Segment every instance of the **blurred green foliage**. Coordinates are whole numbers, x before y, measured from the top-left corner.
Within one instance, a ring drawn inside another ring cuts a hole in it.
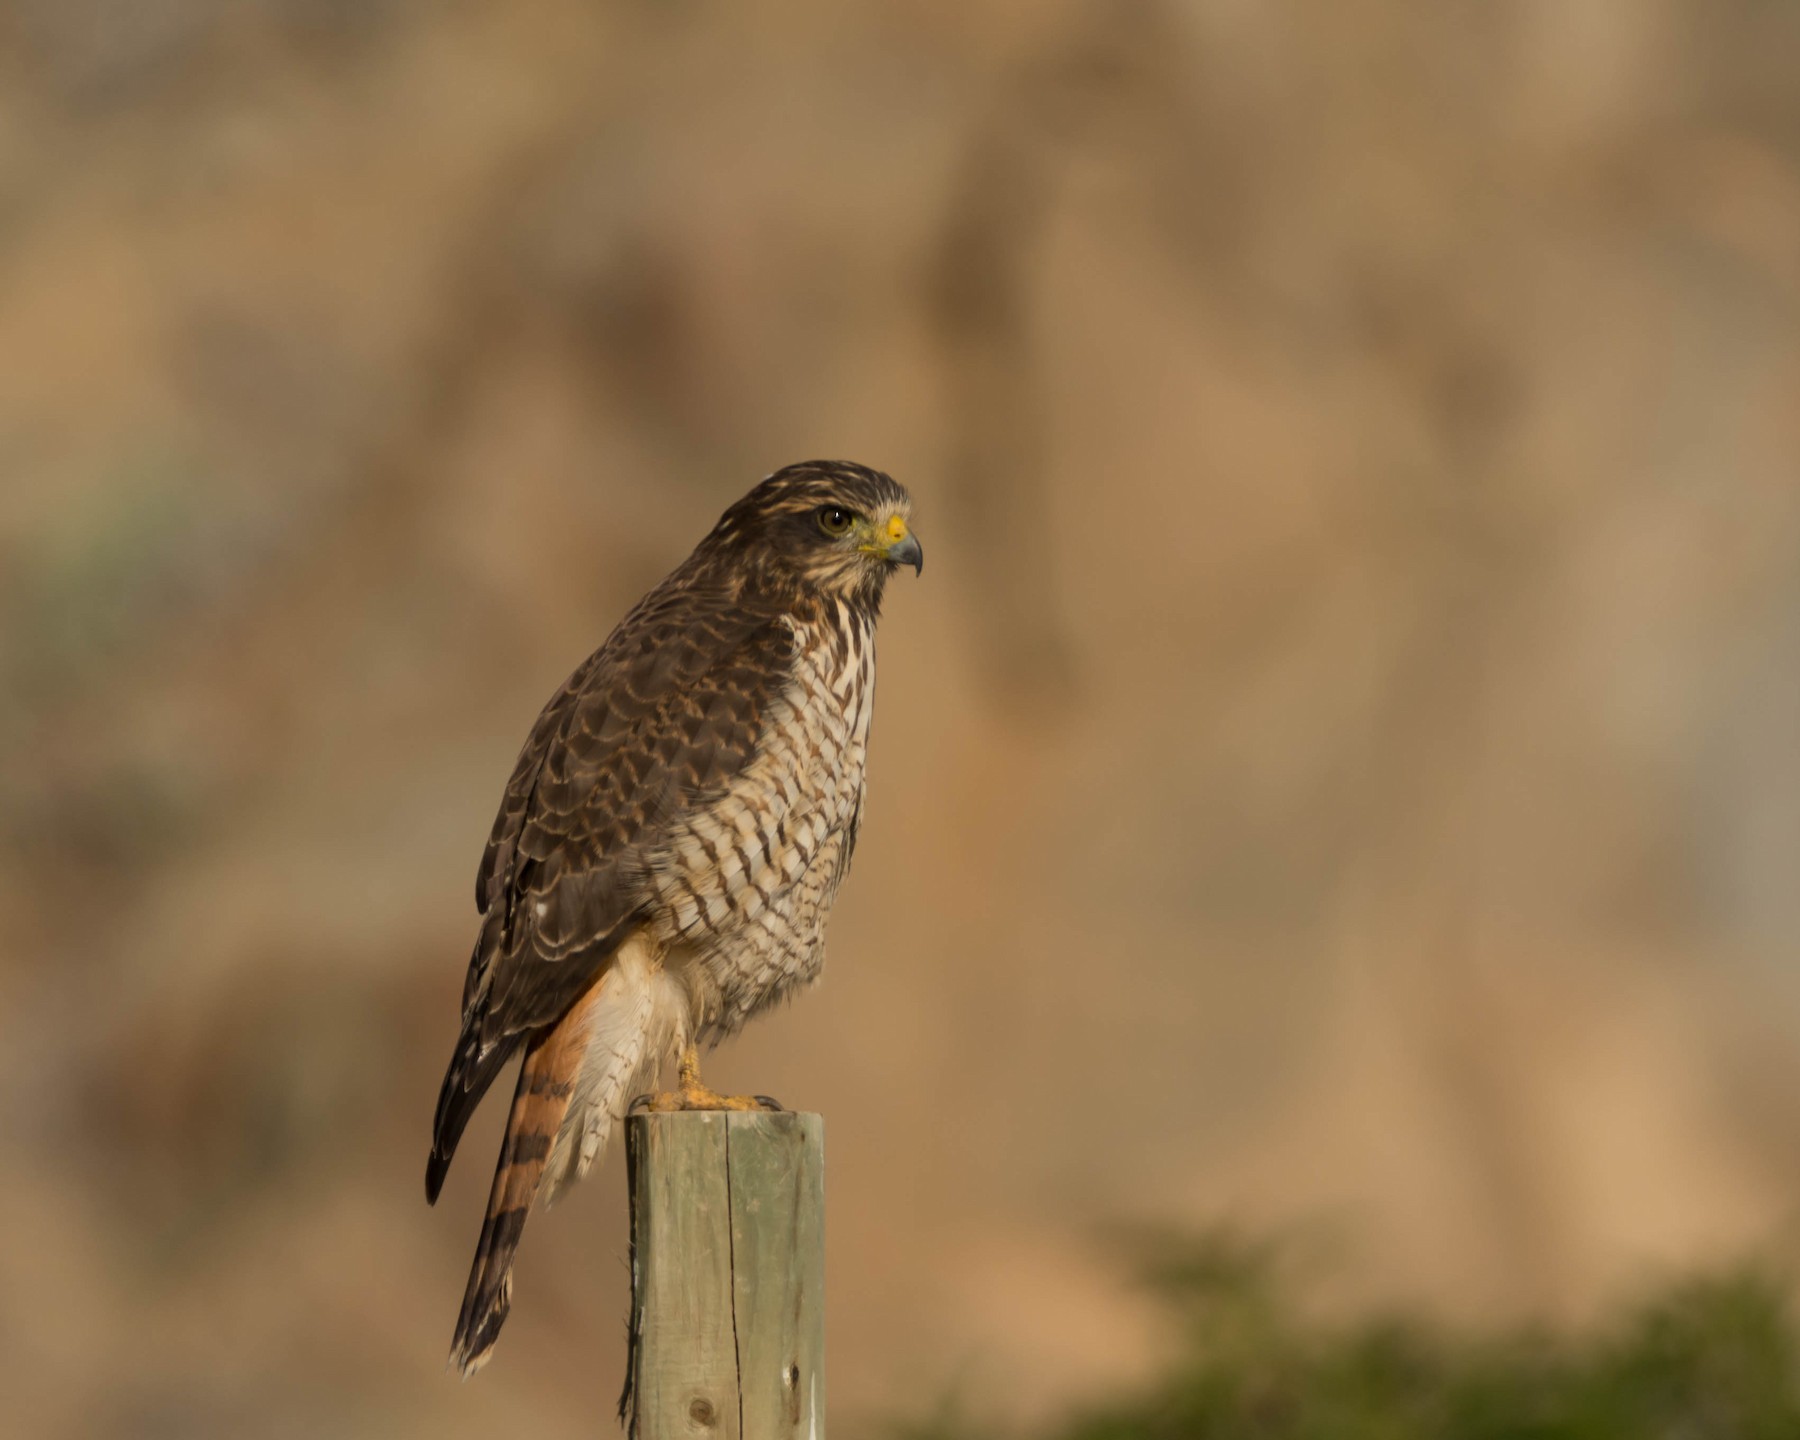
[[[1153,1383],[1014,1440],[1764,1440],[1800,1436],[1800,1339],[1787,1285],[1776,1271],[1752,1265],[1668,1285],[1579,1335],[1533,1329],[1489,1337],[1463,1334],[1413,1315],[1385,1315],[1336,1324],[1312,1318],[1278,1263],[1278,1247],[1217,1236],[1180,1240],[1165,1236],[1143,1272],[1179,1326],[1178,1356]],[[906,1440],[992,1440],[1002,1429],[973,1421],[952,1408],[894,1432]]]

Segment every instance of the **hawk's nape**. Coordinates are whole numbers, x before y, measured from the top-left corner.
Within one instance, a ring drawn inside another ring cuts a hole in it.
[[[861,813],[874,672],[873,633],[887,579],[900,565],[923,566],[906,492],[885,474],[845,462],[808,462],[774,473],[728,510],[689,558],[640,601],[544,708],[518,757],[477,876],[480,929],[465,983],[461,1032],[439,1096],[425,1183],[434,1202],[468,1118],[513,1053],[524,1055],[450,1359],[466,1376],[486,1361],[510,1305],[511,1263],[530,1208],[588,1170],[632,1097],[653,1087],[666,1060],[681,1056],[681,1089],[661,1103],[698,1108],[753,1103],[715,1095],[699,1082],[695,1044],[723,1036],[821,971],[825,922],[850,858]]]

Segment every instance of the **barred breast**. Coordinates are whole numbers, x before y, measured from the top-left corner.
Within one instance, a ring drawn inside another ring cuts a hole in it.
[[[824,960],[824,924],[848,865],[863,802],[866,750],[875,688],[872,627],[839,601],[813,620],[792,622],[796,649],[791,681],[768,716],[760,749],[720,801],[694,817],[675,835],[657,875],[665,953],[690,990],[694,1038],[714,1038],[733,1032],[757,1011],[818,976]]]

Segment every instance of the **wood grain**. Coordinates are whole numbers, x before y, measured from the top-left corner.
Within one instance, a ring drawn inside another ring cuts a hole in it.
[[[823,1126],[821,1116],[795,1113],[686,1112],[633,1116],[626,1125],[632,1206],[633,1274],[632,1350],[625,1412],[629,1434],[644,1440],[733,1436],[735,1440],[816,1440],[824,1434],[823,1307]]]

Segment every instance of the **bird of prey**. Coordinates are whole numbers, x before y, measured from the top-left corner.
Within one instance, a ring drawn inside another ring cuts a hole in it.
[[[849,865],[861,818],[875,667],[873,634],[887,580],[902,564],[923,570],[907,492],[887,475],[850,462],[810,461],[778,470],[730,507],[690,556],[638,603],[543,709],[519,755],[476,876],[480,926],[465,982],[460,1033],[439,1094],[425,1183],[434,1204],[461,1134],[485,1092],[513,1053],[524,1052],[491,1192],[449,1359],[466,1378],[487,1361],[510,1306],[511,1268],[529,1208],[587,1172],[632,1099],[653,1086],[667,1058],[678,1059],[679,1089],[652,1102],[663,1108],[754,1108],[757,1100],[717,1095],[700,1082],[697,1047],[733,1033],[755,1014],[820,974],[826,917]]]

